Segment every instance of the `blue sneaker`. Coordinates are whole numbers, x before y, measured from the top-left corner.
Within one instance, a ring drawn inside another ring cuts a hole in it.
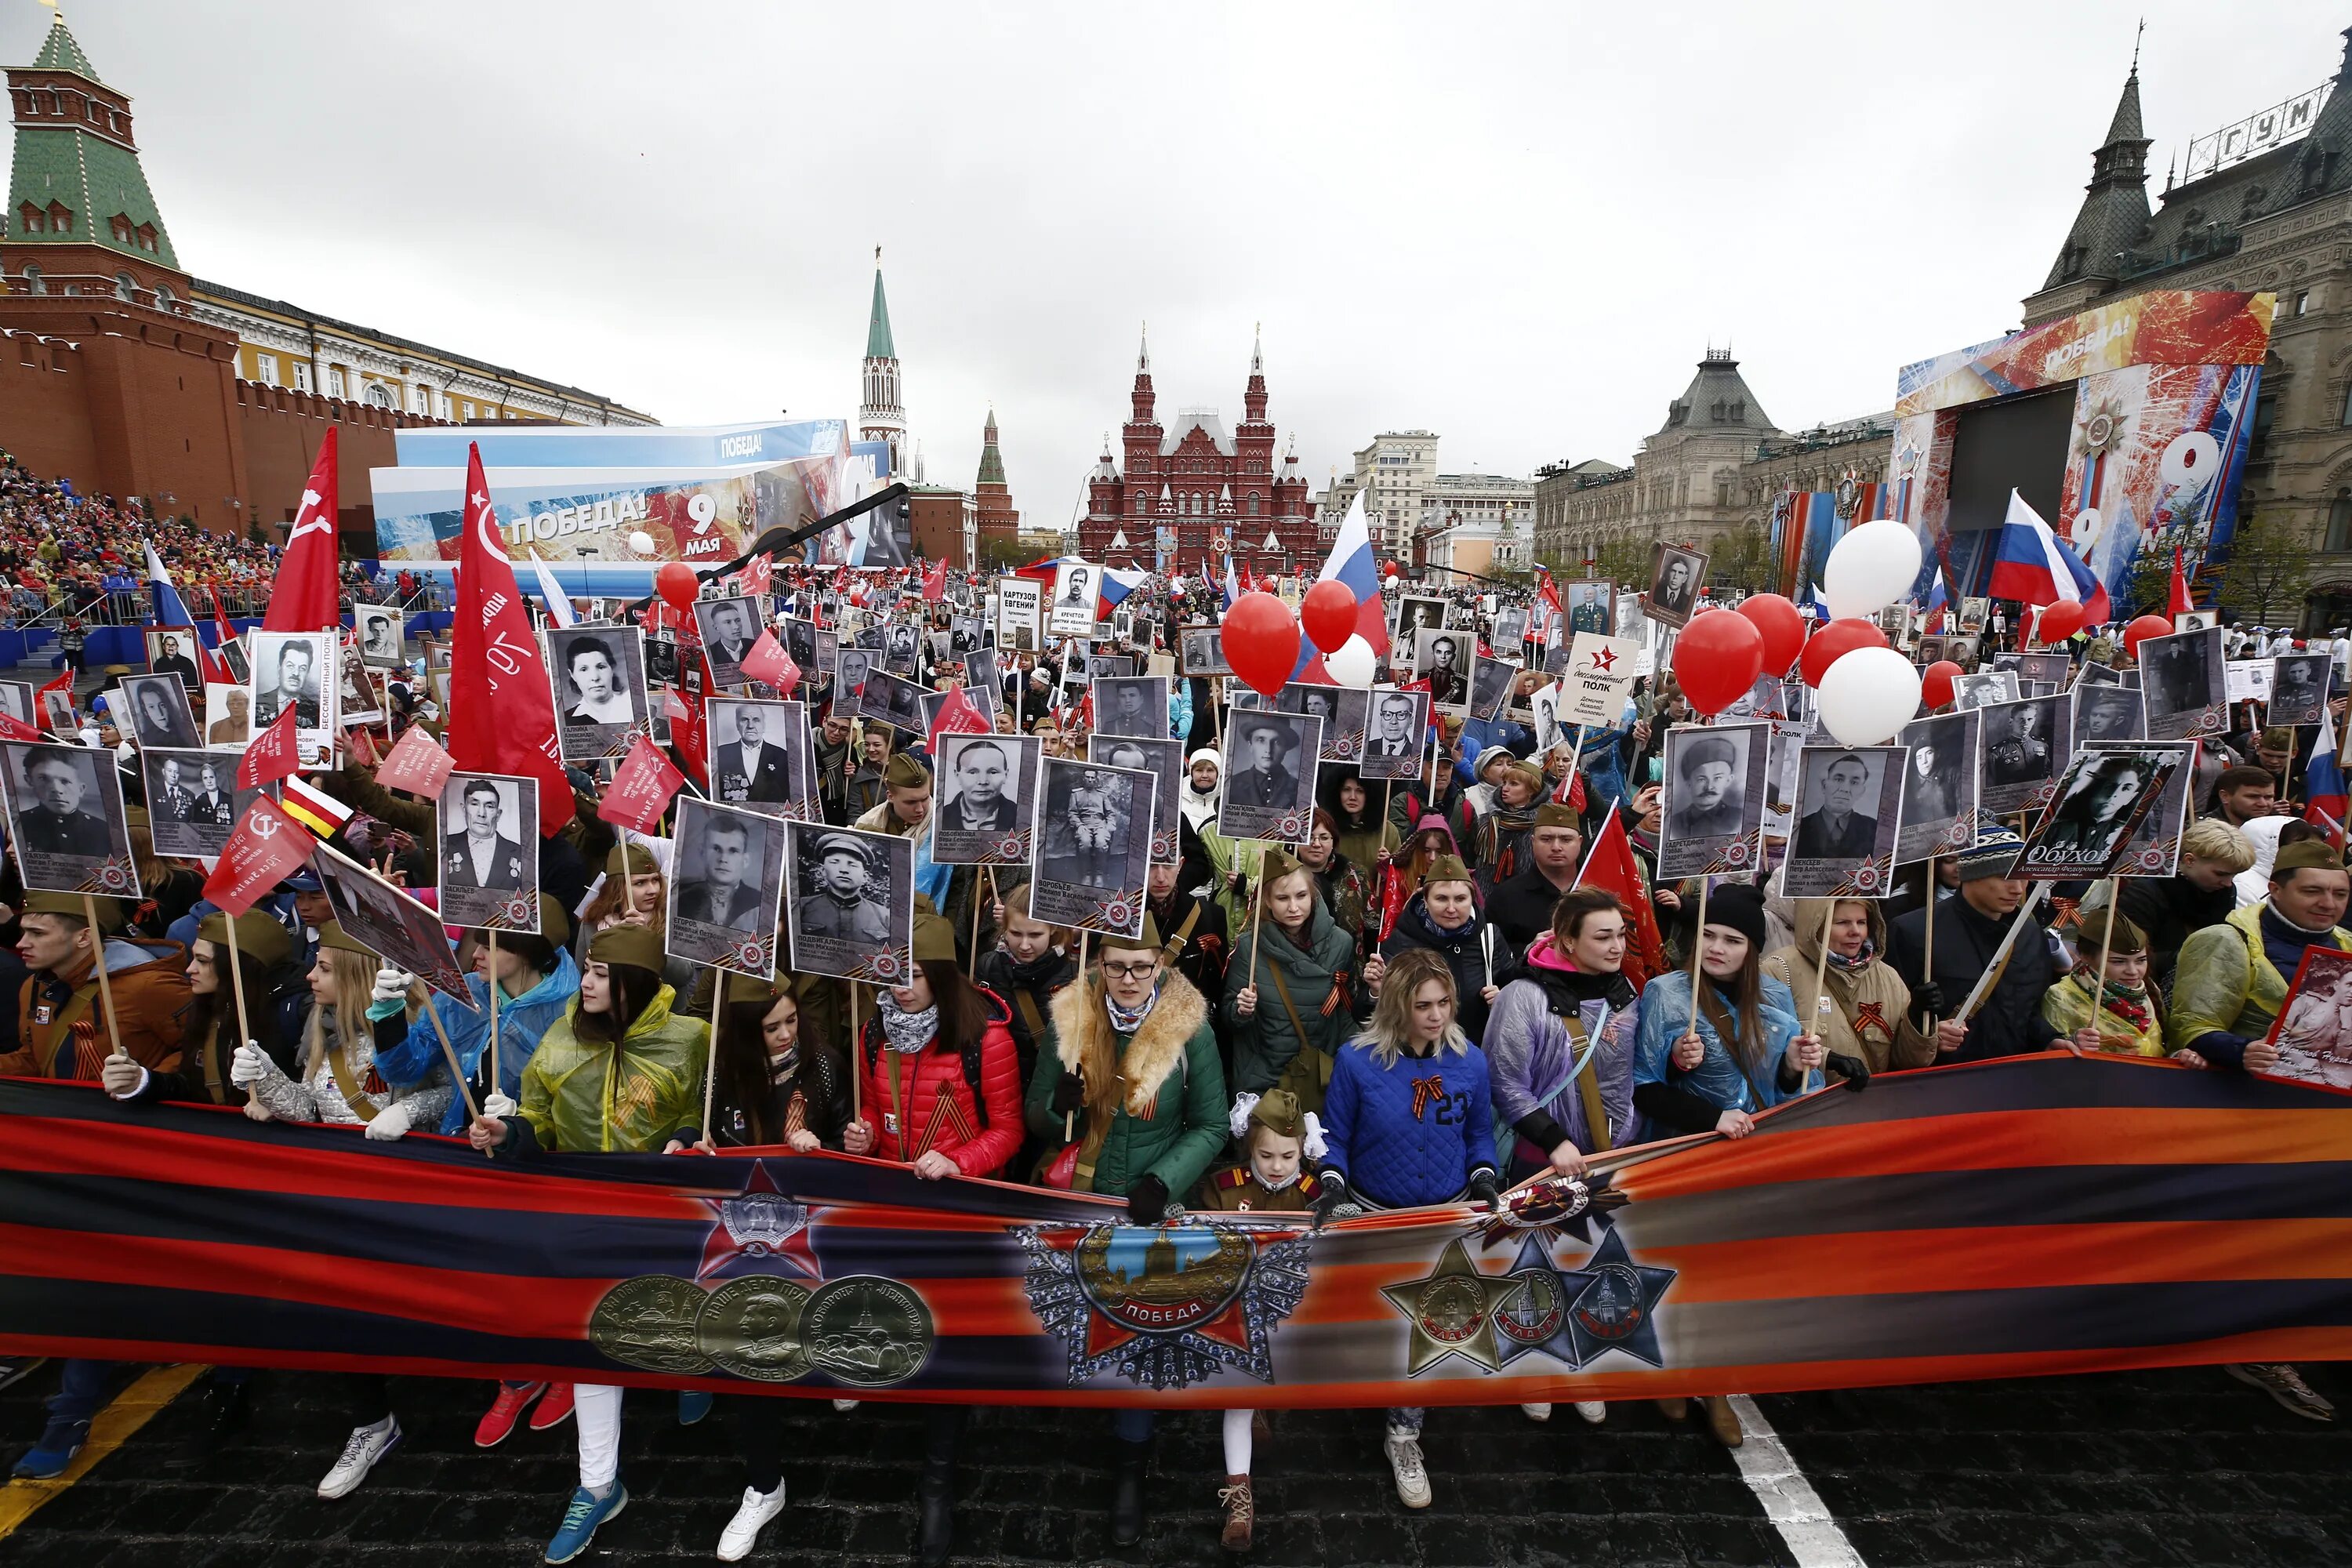
[[[581,1554],[589,1546],[599,1525],[621,1512],[629,1500],[625,1486],[616,1480],[611,1492],[601,1500],[585,1487],[575,1489],[561,1526],[546,1550],[545,1561],[550,1563],[565,1563]]]
[[[22,1457],[13,1468],[14,1478],[41,1480],[54,1479],[65,1471],[83,1447],[89,1435],[89,1421],[76,1421],[52,1417],[37,1446]]]
[[[713,1407],[714,1396],[711,1393],[702,1391],[680,1390],[678,1396],[677,1418],[680,1426],[692,1426],[705,1418]]]

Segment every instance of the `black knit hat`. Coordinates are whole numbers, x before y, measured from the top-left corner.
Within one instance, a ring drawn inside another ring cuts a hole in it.
[[[1734,882],[1714,888],[1708,894],[1704,923],[1732,928],[1747,937],[1759,957],[1768,944],[1769,928],[1762,894],[1752,885]]]

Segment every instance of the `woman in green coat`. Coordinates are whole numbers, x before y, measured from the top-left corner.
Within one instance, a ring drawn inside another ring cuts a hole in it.
[[[1097,972],[1064,987],[1051,1003],[1052,1045],[1040,1051],[1025,1103],[1030,1128],[1055,1153],[1076,1142],[1071,1190],[1126,1198],[1130,1224],[1155,1226],[1169,1212],[1172,1194],[1190,1194],[1222,1151],[1226,1138],[1225,1087],[1205,1001],[1187,979],[1163,963],[1159,934],[1148,914],[1139,938],[1105,937]],[[1113,1542],[1132,1546],[1143,1533],[1142,1486],[1153,1412],[1139,1407],[1115,1411],[1116,1465],[1111,1519]]]
[[[1235,1092],[1261,1093],[1278,1086],[1295,1094],[1303,1109],[1320,1112],[1335,1057],[1370,1015],[1383,961],[1375,953],[1357,967],[1357,933],[1339,927],[1317,894],[1313,874],[1286,852],[1268,850],[1261,886],[1262,911],[1249,933],[1235,935],[1235,961],[1228,967],[1223,1007],[1233,1047],[1232,1084]]]

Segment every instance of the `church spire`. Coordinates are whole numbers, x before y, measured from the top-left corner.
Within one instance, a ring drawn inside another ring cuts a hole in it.
[[[1148,372],[1150,368],[1148,340],[1148,321],[1142,324],[1139,353],[1138,366],[1139,373]]]
[[[878,245],[875,251],[876,267],[869,321],[869,333],[866,354],[868,359],[896,359],[896,355],[880,265],[881,248]]]

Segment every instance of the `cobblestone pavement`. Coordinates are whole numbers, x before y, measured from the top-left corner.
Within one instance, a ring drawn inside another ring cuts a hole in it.
[[[2352,1432],[2291,1417],[2261,1394],[2210,1369],[1771,1397],[1758,1402],[1862,1562],[1869,1564],[2352,1565]],[[358,1492],[334,1503],[314,1495],[348,1428],[333,1377],[268,1372],[256,1378],[247,1426],[193,1468],[175,1468],[201,1410],[199,1384],[0,1543],[0,1568],[415,1568],[537,1563],[575,1478],[570,1424],[481,1452],[470,1441],[488,1385],[418,1380],[394,1384],[407,1439]],[[1589,1565],[1823,1563],[1791,1551],[1730,1457],[1694,1422],[1675,1427],[1643,1403],[1612,1406],[1606,1426],[1590,1428],[1564,1406],[1539,1426],[1513,1408],[1431,1412],[1426,1440],[1435,1505],[1415,1515],[1397,1504],[1380,1447],[1379,1412],[1283,1412],[1259,1449],[1259,1563]],[[1213,1416],[1165,1416],[1150,1488],[1151,1522],[1143,1546],[1119,1554],[1107,1542],[1107,1423],[1096,1413],[1008,1409],[978,1413],[967,1432],[958,1510],[960,1563],[1221,1564],[1214,1493],[1223,1468]],[[900,1563],[910,1551],[921,1426],[910,1412],[874,1404],[845,1415],[814,1400],[795,1405],[787,1441],[790,1509],[766,1531],[753,1563]],[[744,1485],[730,1446],[726,1403],[698,1426],[677,1426],[674,1395],[630,1394],[622,1468],[633,1499],[581,1563],[622,1565],[707,1562]],[[37,1434],[52,1367],[0,1394],[0,1452],[9,1460]],[[2307,1368],[2321,1392],[2352,1405],[2352,1376]]]

